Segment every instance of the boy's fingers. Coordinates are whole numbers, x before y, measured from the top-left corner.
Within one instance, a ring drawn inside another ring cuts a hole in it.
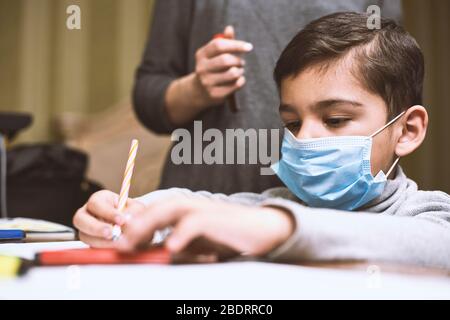
[[[106,240],[101,238],[94,237],[90,235],[80,232],[79,235],[80,240],[85,243],[92,247],[97,248],[112,248],[114,247],[114,243],[110,240]]]
[[[184,215],[181,219],[176,225],[173,230],[166,242],[166,245],[171,252],[177,253],[181,251],[187,247],[191,242],[197,238],[202,235],[201,228],[201,220],[200,215],[196,214],[189,215]]]
[[[217,38],[219,39],[214,39],[209,42],[204,48],[204,54],[207,58],[211,58],[224,53],[245,53],[249,52],[253,49],[253,45],[251,43],[239,40],[227,39],[221,38]]]
[[[93,193],[89,200],[94,199],[98,200],[101,199],[104,201],[106,201],[114,203],[118,203],[119,195],[111,191],[107,190],[101,190],[100,191]]]
[[[109,194],[104,193],[100,194],[101,193],[96,193],[90,198],[86,205],[86,210],[92,215],[96,216],[96,217],[111,223],[115,223],[116,218],[120,213],[114,205],[115,198],[113,193]]]
[[[110,239],[112,236],[112,226],[109,224],[98,220],[94,217],[89,214],[85,209],[85,207],[79,209],[74,217],[73,221],[75,226],[81,233],[88,234],[95,237],[106,239]]]
[[[159,202],[148,207],[139,214],[134,216],[123,228],[122,239],[119,244],[120,247],[127,248],[135,247],[144,242],[150,241],[153,237],[154,232],[157,230],[162,229],[173,224],[185,210],[184,206],[182,204],[175,202],[165,202],[163,203]]]
[[[129,211],[134,213],[141,210],[145,208],[145,205],[141,202],[137,200],[129,198],[128,198],[126,202],[125,211]]]
[[[120,226],[124,225],[131,217],[132,216],[138,213],[144,209],[145,205],[139,201],[134,199],[128,198],[125,207],[124,212],[121,212],[117,215],[116,215],[114,219],[114,223]]]

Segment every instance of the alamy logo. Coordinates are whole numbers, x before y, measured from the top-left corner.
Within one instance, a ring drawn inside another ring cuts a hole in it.
[[[367,21],[367,28],[370,30],[378,29],[377,30],[381,29],[381,8],[376,5],[372,5],[367,8],[367,13],[369,17]]]
[[[79,6],[77,5],[69,5],[66,10],[66,12],[69,16],[67,18],[66,22],[66,26],[68,30],[80,30],[81,28],[81,10]]]
[[[203,132],[202,121],[194,121],[193,137],[188,129],[177,129],[172,133],[171,140],[176,143],[173,147],[171,153],[171,160],[176,165],[186,164],[227,165],[242,165],[246,164],[267,166],[260,169],[260,175],[274,175],[274,171],[269,166],[279,161],[279,140],[280,134],[279,129],[226,129],[224,132],[218,129],[208,129]]]

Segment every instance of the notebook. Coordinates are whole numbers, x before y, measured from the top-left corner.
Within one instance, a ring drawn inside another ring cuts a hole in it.
[[[21,242],[26,237],[25,232],[21,230],[11,229],[4,230],[0,229],[0,243],[5,242],[16,242],[14,241]]]
[[[0,231],[6,234],[7,231],[20,230],[24,232],[25,234],[24,242],[40,242],[63,241],[70,241],[75,239],[75,230],[69,227],[59,224],[47,221],[27,218],[14,218],[10,219],[0,219]]]

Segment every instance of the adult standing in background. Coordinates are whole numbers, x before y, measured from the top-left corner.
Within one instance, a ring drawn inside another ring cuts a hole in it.
[[[152,131],[161,134],[171,134],[176,128],[186,128],[194,136],[194,120],[202,121],[203,131],[214,127],[224,133],[226,129],[282,129],[282,124],[278,117],[278,95],[272,74],[275,63],[282,49],[294,35],[310,21],[330,13],[341,11],[366,12],[369,5],[378,5],[381,9],[381,16],[401,20],[401,0],[378,1],[358,0],[156,0],[149,39],[142,62],[137,71],[133,97],[135,110],[140,121]],[[160,188],[181,187],[193,190],[207,190],[214,193],[259,192],[282,184],[276,176],[261,176],[260,171],[261,165],[228,165],[185,164],[177,165],[172,163],[169,151],[163,171]],[[234,92],[240,111],[234,114],[225,103],[226,99]],[[226,37],[240,40],[212,39],[216,33],[224,33]],[[248,156],[248,144],[245,152]]]

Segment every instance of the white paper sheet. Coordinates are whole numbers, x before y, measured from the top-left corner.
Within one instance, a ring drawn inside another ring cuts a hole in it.
[[[33,259],[35,253],[45,250],[59,250],[66,249],[87,248],[88,246],[80,241],[67,241],[63,242],[59,242],[37,243],[20,243],[4,244],[0,244],[0,255],[8,255],[15,256],[27,259]]]

